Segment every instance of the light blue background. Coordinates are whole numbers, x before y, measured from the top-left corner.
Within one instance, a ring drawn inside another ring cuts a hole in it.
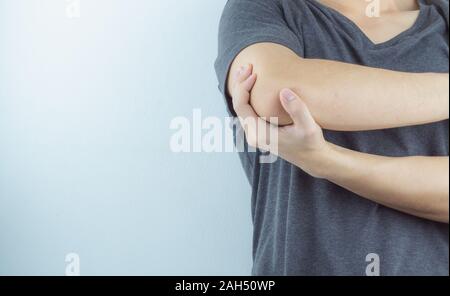
[[[213,68],[216,53],[217,25],[226,0],[81,0],[81,18],[66,17],[66,0],[0,0],[0,275],[63,275],[66,267],[65,255],[73,251],[81,256],[81,275],[248,275],[251,268],[251,239],[250,190],[236,154],[173,154],[169,148],[170,135],[169,124],[174,116],[192,116],[193,108],[201,108],[204,116],[226,116]]]

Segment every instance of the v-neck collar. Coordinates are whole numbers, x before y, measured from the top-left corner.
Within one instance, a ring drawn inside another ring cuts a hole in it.
[[[340,19],[352,27],[356,34],[362,38],[367,45],[374,49],[379,48],[388,47],[395,44],[399,41],[415,32],[417,28],[421,27],[422,24],[426,16],[426,8],[422,1],[418,0],[419,9],[419,13],[413,25],[390,39],[386,41],[380,43],[376,43],[352,20],[337,10],[331,7],[324,4],[317,0],[308,0],[318,5],[322,9],[327,11],[333,14]]]

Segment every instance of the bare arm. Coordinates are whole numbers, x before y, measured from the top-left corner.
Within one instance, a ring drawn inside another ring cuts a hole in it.
[[[321,172],[320,176],[359,195],[375,202],[411,215],[439,222],[449,223],[449,157],[407,157],[401,158],[377,156],[358,152],[330,144],[330,151],[315,161],[317,168],[326,163],[326,170]],[[310,159],[308,162],[314,161]]]
[[[317,122],[325,129],[344,131],[355,131],[381,129],[416,125],[430,123],[448,119],[449,115],[449,75],[432,73],[417,74],[384,70],[326,60],[302,59],[285,46],[269,43],[261,43],[250,46],[240,53],[233,63],[231,72],[235,71],[242,65],[253,64],[255,72],[258,76],[258,80],[252,91],[251,98],[251,103],[257,113],[262,117],[278,117],[281,125],[291,124],[292,120],[282,107],[279,100],[279,93],[281,89],[287,87],[292,89],[299,94],[308,106]]]
[[[321,128],[314,119],[307,105],[296,93],[289,89],[283,89],[279,95],[279,101],[283,108],[293,120],[293,124],[281,127],[276,127],[260,119],[256,113],[250,105],[250,93],[257,80],[256,74],[252,74],[252,67],[240,71],[232,81],[232,89],[233,105],[243,125],[249,145],[258,147],[278,155],[300,168],[314,177],[326,179],[365,198],[394,209],[422,218],[445,223],[449,223],[449,157],[386,157],[362,153],[340,147],[326,141]],[[278,134],[274,141],[265,133],[258,132],[261,123],[271,135]],[[253,119],[257,124],[246,125],[249,119]]]

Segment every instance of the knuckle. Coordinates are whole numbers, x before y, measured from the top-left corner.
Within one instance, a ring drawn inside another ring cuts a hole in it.
[[[304,129],[303,130],[303,136],[306,138],[312,138],[316,136],[317,134],[317,130],[313,127],[308,127]]]

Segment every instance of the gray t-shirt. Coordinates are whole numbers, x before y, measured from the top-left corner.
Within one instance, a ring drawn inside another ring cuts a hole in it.
[[[259,163],[260,152],[239,153],[242,163],[252,187],[252,217],[254,226],[253,249],[253,275],[366,275],[366,268],[371,263],[365,261],[379,258],[381,275],[449,275],[449,225],[425,220],[396,211],[365,199],[328,181],[313,178],[298,168],[281,159],[272,164]],[[420,1],[421,12],[414,26],[393,39],[381,44],[375,44],[352,22],[340,13],[313,0],[228,0],[220,25],[219,50],[216,68],[221,90],[225,94],[225,84],[230,65],[240,51],[252,44],[263,42],[272,42],[286,46],[302,57],[334,60],[380,68],[412,72],[449,72],[448,0]],[[325,137],[331,142],[360,152],[389,156],[449,156],[448,120],[436,123],[411,127],[365,132],[341,132],[325,131]],[[228,111],[234,115],[227,97]]]

